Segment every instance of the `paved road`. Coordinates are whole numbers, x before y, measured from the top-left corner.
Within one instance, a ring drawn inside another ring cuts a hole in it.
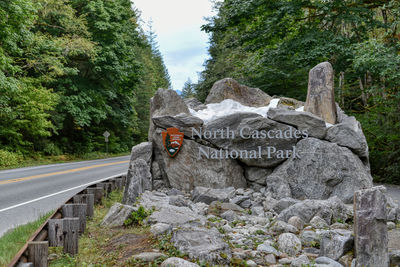
[[[25,224],[38,218],[42,215],[57,208],[72,196],[82,189],[84,185],[107,177],[119,174],[126,173],[128,168],[129,156],[125,156],[106,159],[68,163],[39,166],[0,171],[0,237],[6,232],[18,225]]]

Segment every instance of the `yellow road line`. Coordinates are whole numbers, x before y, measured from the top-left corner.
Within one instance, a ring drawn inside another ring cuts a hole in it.
[[[126,161],[122,161],[110,163],[101,164],[97,165],[93,165],[79,168],[62,171],[49,173],[19,178],[12,179],[3,181],[0,181],[0,185],[7,184],[24,181],[29,180],[46,177],[57,175],[70,173],[87,170],[95,168],[108,166],[126,163],[130,162],[128,160]]]

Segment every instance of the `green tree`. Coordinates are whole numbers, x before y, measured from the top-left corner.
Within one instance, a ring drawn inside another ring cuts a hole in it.
[[[182,92],[181,96],[184,98],[188,98],[196,96],[195,95],[195,89],[194,85],[189,77],[188,79],[184,84],[183,89],[182,87]]]

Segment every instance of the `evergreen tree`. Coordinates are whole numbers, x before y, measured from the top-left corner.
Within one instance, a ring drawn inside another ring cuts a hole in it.
[[[195,89],[194,85],[189,77],[188,79],[184,84],[183,89],[182,87],[182,92],[181,97],[186,98],[196,97],[195,96]]]

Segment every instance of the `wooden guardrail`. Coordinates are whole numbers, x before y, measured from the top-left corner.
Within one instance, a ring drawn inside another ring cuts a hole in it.
[[[126,175],[120,174],[94,182],[84,188],[78,193],[72,197],[62,205],[40,226],[19,251],[7,267],[44,267],[48,266],[48,251],[49,247],[63,247],[64,251],[74,257],[78,252],[78,237],[84,232],[86,225],[86,219],[93,216],[94,204],[101,203],[103,196],[106,196],[116,189],[123,189],[126,182]]]

